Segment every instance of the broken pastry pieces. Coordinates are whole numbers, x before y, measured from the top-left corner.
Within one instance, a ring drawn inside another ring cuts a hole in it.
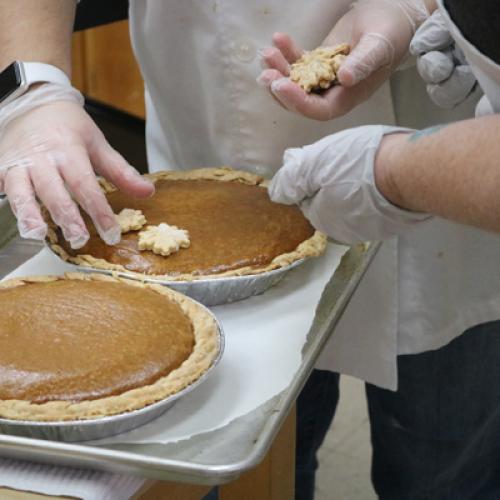
[[[138,230],[142,228],[146,223],[146,219],[141,210],[130,209],[128,208],[123,208],[120,213],[116,215],[117,220],[121,228],[121,233],[126,233],[133,230]]]
[[[321,91],[329,88],[337,82],[337,73],[339,69],[350,49],[348,44],[344,43],[333,47],[320,47],[314,50],[304,53],[290,68],[290,79],[296,83],[304,90],[308,93]]]
[[[185,230],[180,229],[175,226],[171,226],[165,223],[161,223],[157,226],[152,225],[145,228],[147,229],[140,231],[138,239],[138,246],[139,250],[150,250],[154,253],[159,255],[166,256],[178,251],[181,248],[188,248],[190,244],[189,233]]]

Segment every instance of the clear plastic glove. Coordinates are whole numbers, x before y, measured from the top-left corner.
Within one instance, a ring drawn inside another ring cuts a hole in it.
[[[112,210],[99,186],[94,171],[106,178],[124,192],[133,196],[150,196],[154,191],[154,186],[143,178],[107,142],[102,133],[82,107],[83,99],[80,93],[74,89],[54,84],[45,84],[29,92],[0,109],[0,192],[5,192],[18,222],[19,233],[25,238],[42,239],[46,236],[47,226],[41,214],[38,200],[45,205],[55,223],[61,227],[64,236],[70,243],[72,248],[81,248],[90,237],[80,213],[78,204],[90,215],[102,239],[110,245],[118,243],[121,237],[120,230]]]
[[[273,201],[286,204],[298,204],[313,226],[339,241],[352,244],[363,241],[386,239],[401,233],[418,223],[431,217],[426,214],[415,213],[400,209],[389,202],[379,191],[375,183],[374,170],[375,157],[383,137],[388,134],[409,131],[402,128],[377,125],[350,129],[334,134],[303,148],[288,149],[284,155],[284,165],[275,175],[269,187],[270,196]]]
[[[477,118],[494,114],[495,112],[487,96],[485,95],[484,94],[477,104],[475,110],[475,117]]]
[[[461,50],[456,46],[452,37],[440,12],[436,10],[431,17],[420,26],[410,44],[410,50],[417,58],[417,69],[420,75],[427,85],[427,92],[434,103],[441,107],[450,109],[465,100],[475,87],[476,79]]]
[[[273,36],[273,47],[262,49],[260,54],[264,70],[257,79],[258,83],[267,88],[283,107],[313,119],[328,120],[345,114],[365,100],[386,80],[407,54],[409,43],[418,26],[427,18],[428,12],[422,0],[360,0],[341,18],[321,45],[332,46],[345,42],[350,43],[351,51],[339,71],[338,76],[341,85],[335,86],[320,94],[308,94],[288,78],[291,64],[297,60],[303,52],[287,34],[277,33]]]

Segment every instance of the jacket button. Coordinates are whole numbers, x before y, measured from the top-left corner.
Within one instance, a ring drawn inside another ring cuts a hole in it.
[[[247,63],[255,59],[256,55],[256,49],[254,45],[250,41],[242,39],[234,43],[234,47],[233,50],[234,54],[239,61]]]

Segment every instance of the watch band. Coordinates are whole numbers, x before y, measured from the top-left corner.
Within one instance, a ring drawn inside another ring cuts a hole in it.
[[[21,67],[28,86],[34,83],[43,82],[48,82],[57,83],[70,86],[71,84],[70,80],[64,71],[55,66],[49,64],[34,62],[19,62],[20,67]]]
[[[60,69],[55,66],[48,64],[36,62],[31,62],[15,61],[0,73],[0,107],[2,107],[26,93],[31,85],[35,83],[54,83],[66,86],[71,87],[71,82],[67,75]]]

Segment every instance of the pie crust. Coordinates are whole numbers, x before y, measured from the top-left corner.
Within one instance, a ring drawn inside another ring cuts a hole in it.
[[[320,47],[304,53],[290,68],[290,79],[299,85],[303,90],[307,92],[326,90],[337,82],[337,73],[346,56],[349,52],[349,45],[345,43],[332,47]]]
[[[187,231],[180,229],[176,226],[171,226],[161,222],[158,226],[148,226],[143,230],[138,233],[138,246],[139,250],[149,250],[160,255],[167,256],[178,251],[182,248],[188,248],[190,245],[189,233]]]
[[[116,214],[116,217],[121,229],[121,233],[126,233],[132,230],[138,230],[145,226],[147,222],[146,219],[140,210],[137,210],[125,208],[118,214]]]
[[[46,217],[48,224],[48,234],[47,238],[50,248],[64,260],[74,264],[100,270],[124,272],[129,276],[139,279],[160,279],[166,281],[192,281],[202,279],[211,279],[234,276],[253,275],[263,273],[287,266],[301,259],[322,255],[326,247],[327,237],[322,233],[316,230],[311,237],[301,242],[293,251],[278,255],[269,263],[260,267],[246,266],[213,274],[194,274],[190,273],[168,274],[144,274],[130,270],[120,264],[113,263],[87,254],[71,255],[60,245],[56,231],[57,227],[50,217]],[[150,179],[154,182],[161,180],[211,180],[221,182],[235,182],[267,188],[268,183],[263,177],[247,172],[235,170],[229,167],[220,167],[218,168],[204,168],[187,171],[162,171],[152,174],[146,174],[145,177]],[[118,189],[106,180],[101,179],[100,183],[105,193],[110,193]]]
[[[67,421],[92,419],[119,414],[143,408],[177,393],[194,382],[210,368],[220,352],[220,338],[217,324],[208,310],[181,294],[160,285],[150,284],[99,274],[68,273],[64,276],[38,276],[18,278],[0,282],[0,290],[29,285],[35,283],[66,280],[107,281],[151,290],[178,304],[192,323],[195,343],[191,353],[180,366],[151,384],[139,387],[111,396],[79,402],[63,401],[53,401],[37,404],[29,401],[16,399],[0,400],[0,418],[34,421]]]

